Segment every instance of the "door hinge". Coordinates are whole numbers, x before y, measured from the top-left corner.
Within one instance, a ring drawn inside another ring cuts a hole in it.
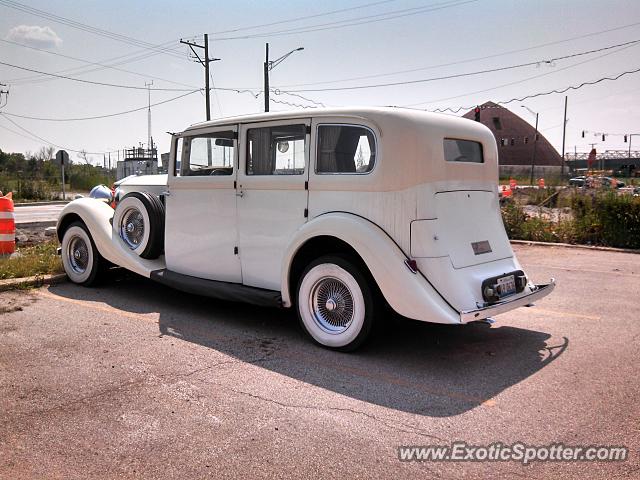
[[[304,217],[307,218],[308,218],[308,208],[305,208],[304,211]]]
[[[237,181],[234,180],[233,188],[236,189],[237,189]]]
[[[306,127],[306,133],[310,135],[311,133],[311,127],[312,126],[308,125]]]
[[[309,189],[308,186],[308,181],[305,181],[304,187],[306,191],[307,190]]]
[[[237,246],[235,246],[234,249],[234,255],[238,255],[238,251],[239,251]]]

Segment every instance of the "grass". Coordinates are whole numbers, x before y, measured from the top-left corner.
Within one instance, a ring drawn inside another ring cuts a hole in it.
[[[50,241],[42,244],[16,249],[22,255],[11,258],[0,258],[0,280],[14,278],[18,278],[38,275],[63,273],[63,269],[61,259],[55,252],[59,244],[55,241]]]

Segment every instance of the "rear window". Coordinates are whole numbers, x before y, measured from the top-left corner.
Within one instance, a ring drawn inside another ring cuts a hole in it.
[[[372,131],[365,127],[346,125],[319,125],[318,130],[316,172],[320,174],[341,174],[345,173],[356,174],[368,173],[374,168],[376,155],[376,145],[374,136]]]
[[[451,162],[484,163],[482,144],[481,143],[467,140],[455,139],[444,139],[444,151],[445,161]]]

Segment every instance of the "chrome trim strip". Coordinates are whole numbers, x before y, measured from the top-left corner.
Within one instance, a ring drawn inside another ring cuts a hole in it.
[[[526,306],[544,297],[553,291],[555,287],[555,279],[551,278],[548,284],[544,284],[536,285],[534,291],[526,295],[510,300],[505,301],[482,308],[474,310],[462,311],[460,315],[461,324],[476,320],[481,320],[499,314],[506,312],[519,307]]]

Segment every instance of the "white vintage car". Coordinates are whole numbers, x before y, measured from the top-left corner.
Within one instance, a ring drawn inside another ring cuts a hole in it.
[[[74,200],[61,213],[57,227],[64,267],[72,282],[90,286],[106,264],[114,264],[181,290],[216,298],[296,309],[304,329],[315,342],[332,349],[351,350],[362,344],[385,312],[385,303],[402,316],[422,321],[461,325],[530,304],[551,292],[555,282],[535,286],[527,277],[513,253],[500,216],[497,186],[498,167],[496,142],[491,132],[481,124],[460,118],[395,108],[354,108],[259,114],[197,124],[173,136],[168,176],[133,177],[120,184],[112,203],[89,198]]]

